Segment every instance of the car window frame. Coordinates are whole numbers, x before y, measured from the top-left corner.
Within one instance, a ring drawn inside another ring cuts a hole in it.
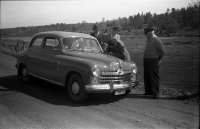
[[[44,37],[43,36],[37,36],[35,37],[31,40],[30,45],[28,46],[28,48],[33,48],[32,46],[35,40],[39,38],[42,38],[42,42],[41,44],[40,47],[38,47],[38,49],[42,49],[43,48],[43,44],[44,44]],[[35,48],[35,47],[34,48]]]
[[[45,36],[44,39],[43,47],[42,47],[44,50],[46,43],[46,39],[49,39],[47,38],[52,39],[56,39],[58,42],[58,47],[59,49],[58,50],[52,49],[55,51],[61,51],[61,44],[58,38],[57,37],[49,36]],[[53,46],[53,48],[54,48],[54,47]]]
[[[57,54],[61,54],[62,53],[61,42],[58,37],[52,36],[44,36],[42,48],[42,52],[44,52],[48,54],[54,55]],[[53,50],[53,48],[51,52],[50,49],[48,50],[49,49],[45,50],[46,40],[47,38],[54,39],[56,39],[58,41],[59,45],[58,47],[60,48],[57,50]]]

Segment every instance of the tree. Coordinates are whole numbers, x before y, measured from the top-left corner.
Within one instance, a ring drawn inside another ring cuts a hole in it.
[[[125,17],[124,16],[121,20],[121,27],[123,28],[127,28],[128,24],[128,19]]]
[[[180,24],[185,25],[186,23],[186,9],[185,8],[181,8],[181,11],[180,9],[179,14],[180,18],[178,19]]]
[[[152,14],[149,12],[145,14],[147,15],[144,17],[145,22],[143,23],[150,24],[152,23]]]
[[[135,16],[134,17],[134,27],[138,29],[141,29],[143,26],[144,20],[143,15],[142,17],[139,13]]]
[[[158,24],[158,17],[156,13],[154,13],[153,16],[153,24],[157,26]]]
[[[188,4],[190,5],[188,6],[193,7],[194,10],[198,12],[199,12],[200,7],[199,9],[200,5],[200,0],[193,1],[193,0],[191,1],[193,2]]]
[[[165,12],[165,25],[170,25],[172,18],[171,14],[170,16],[170,11],[168,7],[166,14]]]
[[[132,26],[134,25],[134,17],[133,16],[129,16],[129,25]]]
[[[167,28],[166,27],[165,15],[163,14],[159,14],[158,17],[158,26],[162,28],[163,29]]]
[[[171,10],[171,16],[172,18],[176,18],[176,10],[177,9],[173,8]]]
[[[189,7],[190,7],[194,10],[192,18],[192,24],[194,28],[199,28],[199,24],[200,20],[199,22],[200,17],[199,13],[200,9],[200,0],[193,1],[193,0],[192,1],[192,3],[189,3]]]

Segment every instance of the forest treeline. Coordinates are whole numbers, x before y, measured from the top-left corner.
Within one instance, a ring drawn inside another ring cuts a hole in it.
[[[37,33],[39,32],[48,31],[63,31],[76,32],[87,33],[91,32],[92,27],[94,24],[98,24],[99,28],[103,31],[108,23],[112,26],[116,26],[120,28],[121,30],[125,30],[130,31],[130,29],[141,29],[145,26],[152,26],[159,30],[170,28],[171,28],[171,31],[176,32],[178,28],[188,26],[192,29],[198,29],[199,27],[199,18],[200,20],[199,11],[199,2],[191,4],[186,8],[177,9],[173,8],[171,9],[167,9],[165,13],[159,14],[148,12],[146,13],[140,13],[127,17],[120,17],[116,19],[110,20],[105,20],[103,17],[102,21],[94,23],[88,23],[85,21],[80,22],[82,23],[69,24],[63,23],[49,24],[51,25],[35,26],[21,27],[13,28],[1,29],[1,37],[8,37],[13,36],[11,37],[22,36],[32,36]]]

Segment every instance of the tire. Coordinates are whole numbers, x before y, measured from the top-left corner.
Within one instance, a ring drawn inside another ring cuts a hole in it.
[[[21,72],[22,80],[26,82],[29,82],[31,79],[31,75],[29,75],[27,68],[25,65],[22,65]]]
[[[77,103],[80,103],[86,101],[88,97],[88,93],[85,92],[83,82],[81,77],[77,74],[73,74],[70,78],[68,82],[67,88],[68,94],[71,100]]]

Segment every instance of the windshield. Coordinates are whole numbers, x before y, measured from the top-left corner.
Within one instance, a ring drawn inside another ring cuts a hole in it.
[[[66,48],[64,49],[71,50],[76,50],[89,51],[96,52],[100,52],[102,51],[97,41],[93,39],[78,37],[70,37],[68,38],[64,38],[62,39],[64,47]]]

